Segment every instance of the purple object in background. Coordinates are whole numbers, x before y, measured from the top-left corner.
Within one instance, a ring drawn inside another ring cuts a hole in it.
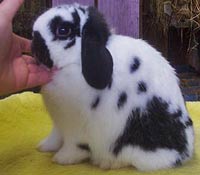
[[[52,0],[53,4],[53,6],[66,3],[68,4],[76,2],[81,4],[88,5],[92,5],[99,4],[97,5],[99,9],[105,16],[111,27],[115,28],[116,33],[131,36],[137,38],[139,38],[139,24],[140,4],[140,0],[91,0]]]
[[[94,0],[52,0],[52,5],[54,6],[62,4],[71,4],[76,2],[84,5],[94,5]]]
[[[98,8],[106,17],[111,26],[115,28],[116,32],[117,33],[130,36],[137,38],[139,38],[139,0],[99,0]]]

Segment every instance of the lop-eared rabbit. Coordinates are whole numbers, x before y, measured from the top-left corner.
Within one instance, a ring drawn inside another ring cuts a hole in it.
[[[174,70],[163,56],[157,51],[143,40],[120,35],[112,33],[102,14],[97,9],[77,4],[58,6],[50,9],[38,17],[33,26],[33,41],[32,45],[33,53],[39,63],[44,65],[50,69],[57,69],[51,82],[42,87],[41,93],[54,125],[51,134],[39,144],[39,150],[46,152],[51,151],[56,152],[52,160],[60,164],[75,164],[89,158],[93,164],[105,169],[114,169],[129,166],[133,166],[142,171],[149,171],[174,167],[183,163],[190,159],[193,154],[193,143],[194,137],[192,120],[189,117],[179,86],[179,82]]]

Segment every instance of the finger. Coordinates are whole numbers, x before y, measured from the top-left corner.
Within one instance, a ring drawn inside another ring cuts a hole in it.
[[[30,53],[31,51],[31,41],[25,38],[19,36],[15,34],[14,33],[14,38],[19,42],[21,50],[22,50],[22,52]]]
[[[27,64],[36,64],[37,63],[35,59],[32,57],[27,55],[23,55],[23,57],[22,57]]]
[[[31,73],[38,73],[45,72],[49,72],[50,75],[50,71],[48,71],[44,68],[35,64],[29,64],[28,66],[30,74]]]
[[[0,10],[5,14],[6,14],[5,18],[6,17],[10,20],[12,20],[14,16],[22,4],[24,0],[3,0],[3,1],[0,6]]]
[[[50,72],[45,71],[37,72],[38,71],[34,72],[33,70],[33,73],[30,73],[28,78],[27,87],[28,88],[30,88],[38,86],[43,85],[51,81],[52,77],[52,74],[51,76]]]

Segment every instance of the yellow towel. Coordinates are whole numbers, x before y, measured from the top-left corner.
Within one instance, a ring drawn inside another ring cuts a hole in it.
[[[139,172],[133,168],[128,168],[117,170],[104,171],[87,163],[77,165],[65,166],[58,165],[51,162],[52,153],[40,153],[35,148],[39,141],[49,133],[51,128],[51,122],[46,112],[40,95],[31,93],[22,93],[24,94],[15,95],[0,101],[0,175],[74,175],[99,175],[103,174],[108,175],[140,175],[144,174],[161,175],[165,175],[169,174],[176,175],[200,175],[200,102],[191,103],[187,103],[188,109],[194,122],[196,137],[195,150],[196,148],[194,158],[183,166],[173,169],[147,173]]]

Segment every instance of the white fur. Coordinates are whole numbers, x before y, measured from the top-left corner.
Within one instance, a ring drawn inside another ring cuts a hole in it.
[[[110,152],[111,146],[122,132],[125,126],[128,117],[133,107],[139,107],[145,110],[147,102],[155,95],[170,103],[170,111],[175,112],[180,107],[184,113],[183,117],[188,115],[185,108],[184,101],[178,85],[178,80],[173,69],[168,63],[164,57],[158,52],[143,40],[112,34],[106,46],[112,55],[114,67],[112,89],[96,90],[87,84],[81,72],[81,37],[77,38],[75,46],[66,50],[62,48],[70,41],[58,41],[52,42],[52,37],[48,27],[48,24],[54,16],[59,15],[64,19],[68,21],[72,20],[71,12],[73,12],[76,7],[81,19],[81,29],[88,18],[87,14],[83,14],[78,8],[78,3],[74,6],[62,6],[61,9],[54,8],[39,17],[34,26],[33,31],[39,31],[45,40],[50,52],[51,58],[54,62],[54,65],[61,69],[54,75],[53,80],[42,88],[42,93],[44,100],[53,120],[55,129],[49,138],[40,144],[39,149],[43,151],[58,151],[52,160],[62,164],[70,164],[79,162],[84,159],[91,158],[94,164],[98,165],[102,168],[117,168],[132,165],[141,170],[153,170],[170,167],[172,163],[179,157],[175,150],[159,149],[154,152],[143,151],[139,146],[134,148],[130,146],[124,148],[117,158]],[[117,107],[118,94],[124,90],[128,93],[128,101],[123,110],[119,111]],[[134,74],[130,74],[129,69],[133,56],[139,57],[141,61],[141,66]],[[137,95],[137,82],[141,80],[145,81],[148,86],[148,92],[141,95]],[[187,134],[189,145],[190,155],[192,155],[193,149],[193,132],[192,128],[187,128]],[[77,149],[76,143],[88,143],[91,150],[91,154]],[[93,110],[90,107],[92,102],[98,95],[101,96],[100,104],[97,109]],[[182,118],[183,122],[187,119]]]
[[[178,156],[178,152],[174,150],[162,149],[158,149],[155,151],[148,151],[150,152],[145,151],[138,147],[133,147],[129,146],[125,148],[123,154],[123,159],[127,161],[127,162],[131,162],[133,166],[134,166],[140,170],[143,171],[149,171],[166,168],[169,168],[171,162],[175,162]],[[135,156],[132,156],[133,155]]]

